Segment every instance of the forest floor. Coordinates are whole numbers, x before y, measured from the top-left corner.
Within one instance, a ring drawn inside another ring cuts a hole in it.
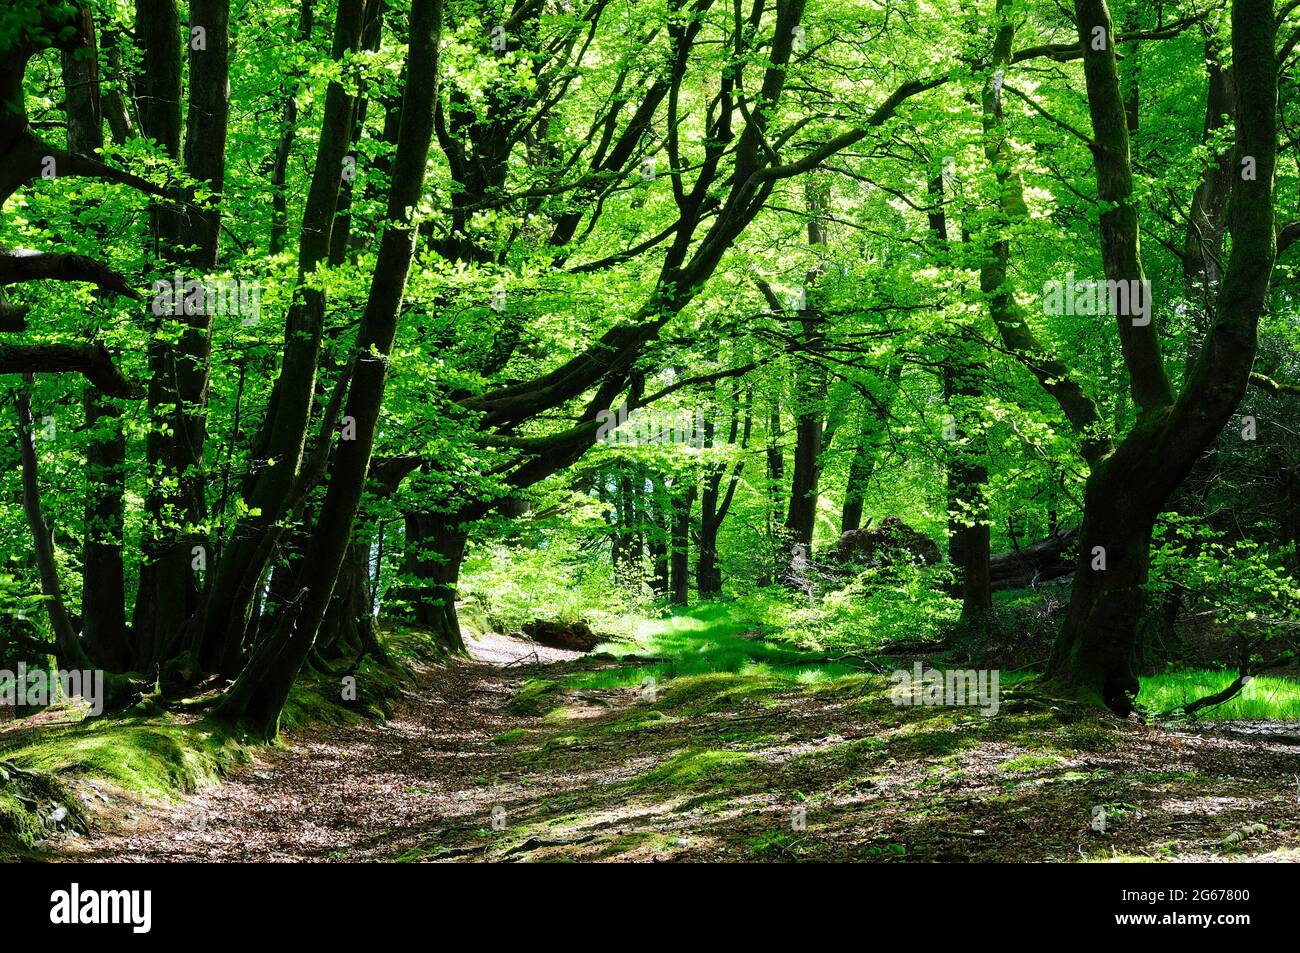
[[[60,842],[54,859],[135,861],[590,860],[668,861],[761,860],[993,861],[1300,860],[1300,747],[1278,741],[1245,740],[1198,728],[1170,729],[1115,718],[1044,696],[1030,684],[1003,685],[1001,708],[990,718],[973,708],[895,706],[888,677],[792,657],[706,614],[675,619],[629,656],[580,656],[493,634],[472,641],[472,658],[418,668],[416,685],[385,724],[313,725],[288,731],[283,745],[264,750],[220,785],[180,800],[156,801],[115,817],[110,830]],[[1092,830],[1097,807],[1105,811],[1105,832]]]

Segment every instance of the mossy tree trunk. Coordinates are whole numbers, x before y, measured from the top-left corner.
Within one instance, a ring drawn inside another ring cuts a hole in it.
[[[1078,568],[1066,622],[1050,663],[1050,673],[1068,688],[1098,698],[1119,714],[1130,712],[1139,685],[1132,669],[1154,522],[1192,467],[1230,419],[1247,387],[1256,350],[1258,321],[1268,293],[1276,249],[1274,204],[1278,77],[1273,10],[1270,0],[1233,0],[1232,45],[1236,84],[1237,122],[1229,221],[1232,245],[1207,339],[1176,398],[1163,366],[1156,322],[1139,323],[1130,315],[1115,315],[1138,418],[1135,426],[1113,453],[1095,465],[1087,486]],[[1106,209],[1101,218],[1102,255],[1108,280],[1143,282],[1126,117],[1119,84],[1110,15],[1104,0],[1075,0],[1095,141],[1093,152],[1100,198]]]
[[[326,494],[309,548],[312,557],[299,581],[301,600],[297,610],[255,649],[249,661],[219,707],[220,715],[245,725],[262,737],[273,738],[278,732],[279,717],[293,683],[314,642],[330,602],[351,538],[367,477],[401,303],[414,253],[417,225],[412,217],[419,206],[433,132],[433,117],[437,86],[442,14],[442,0],[413,0],[409,23],[409,43],[400,129],[387,207],[386,226],[381,237],[369,296],[357,336],[355,363],[345,417],[355,423],[355,439],[339,440]]]
[[[307,277],[328,260],[344,170],[344,159],[352,137],[354,97],[345,83],[334,81],[327,88],[321,131],[299,239],[298,281],[286,320],[284,354],[264,421],[253,443],[256,460],[246,490],[252,514],[238,520],[213,575],[205,617],[194,643],[202,668],[234,676],[228,662],[238,657],[230,648],[240,641],[248,627],[257,588],[246,583],[264,575],[272,550],[264,544],[289,501],[301,473],[313,410],[317,400],[317,380],[324,329],[325,297],[320,287],[311,287]],[[363,33],[365,0],[339,0],[331,56],[337,63],[358,50]]]
[[[421,626],[427,628],[441,647],[451,653],[462,654],[466,651],[456,609],[457,585],[468,539],[468,521],[459,514],[407,513],[405,518],[406,534],[406,552],[403,568],[404,574],[410,581],[399,594],[414,621]]]
[[[131,652],[126,619],[126,589],[123,553],[126,441],[120,405],[93,386],[85,387],[82,401],[87,435],[81,604],[82,626],[88,655],[110,671],[123,672],[129,665]],[[65,108],[68,117],[67,142],[69,151],[93,156],[102,149],[104,142],[97,46],[93,26],[87,30],[87,45],[80,49],[62,51],[62,73],[65,90]]]

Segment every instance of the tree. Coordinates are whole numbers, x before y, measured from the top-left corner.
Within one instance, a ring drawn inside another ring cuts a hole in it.
[[[1266,301],[1276,249],[1274,202],[1278,79],[1272,4],[1251,0],[1234,0],[1232,7],[1232,49],[1237,91],[1237,129],[1229,223],[1232,246],[1208,336],[1179,393],[1175,393],[1165,370],[1156,326],[1132,314],[1116,313],[1121,345],[1138,415],[1134,426],[1112,451],[1097,460],[1087,484],[1078,568],[1066,622],[1049,669],[1064,684],[1100,697],[1110,709],[1126,714],[1139,687],[1131,663],[1147,578],[1151,536],[1155,521],[1180,483],[1229,420],[1247,388],[1257,345],[1257,326]],[[1105,0],[1076,0],[1076,10],[1095,142],[1093,148],[1099,199],[1107,204],[1099,226],[1106,279],[1149,290],[1142,265],[1127,124],[1118,80],[1112,24]]]

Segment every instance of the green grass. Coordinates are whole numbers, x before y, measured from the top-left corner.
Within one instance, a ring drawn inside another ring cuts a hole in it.
[[[757,857],[772,858],[786,858],[799,856],[799,846],[800,838],[789,832],[774,831],[750,838],[748,842],[750,853]]]
[[[657,660],[651,664],[627,666],[569,676],[573,687],[594,688],[621,688],[641,686],[645,678],[653,678],[657,683],[684,676],[729,673],[750,676],[769,676],[793,683],[814,684],[845,676],[860,674],[861,668],[839,663],[827,663],[819,656],[744,635],[753,633],[757,623],[731,614],[736,607],[723,603],[710,603],[684,610],[666,618],[645,620],[636,626],[629,641],[606,643],[596,649],[631,662],[639,658]]]
[[[1295,720],[1300,719],[1300,681],[1288,678],[1259,676],[1238,696],[1220,705],[1201,710],[1195,717],[1205,720]],[[1190,670],[1176,673],[1142,677],[1139,701],[1152,710],[1164,713],[1174,713],[1186,704],[1226,688],[1235,678],[1234,673],[1223,671]]]

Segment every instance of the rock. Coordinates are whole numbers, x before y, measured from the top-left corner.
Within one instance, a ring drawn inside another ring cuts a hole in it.
[[[582,621],[566,623],[538,619],[524,625],[521,630],[524,636],[538,643],[549,647],[581,652],[589,652],[604,639],[598,636]]]

